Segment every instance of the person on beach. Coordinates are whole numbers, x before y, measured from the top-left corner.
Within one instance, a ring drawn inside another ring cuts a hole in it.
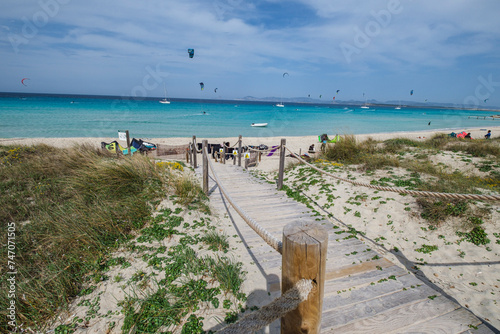
[[[467,133],[467,136],[466,134],[464,138],[467,139],[473,139],[471,137],[471,133]]]
[[[487,134],[483,137],[486,139],[490,139],[491,135],[491,130],[488,130]]]

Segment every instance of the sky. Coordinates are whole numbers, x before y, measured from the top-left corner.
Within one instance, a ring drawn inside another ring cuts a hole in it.
[[[141,97],[163,97],[165,88],[169,97],[180,98],[239,99],[247,96],[292,98],[309,96],[315,99],[343,101],[358,100],[432,102],[483,107],[500,106],[500,0],[465,1],[461,0],[349,0],[141,0],[1,0],[0,5],[0,92],[111,95]],[[193,59],[188,56],[188,48],[196,50]],[[204,90],[200,90],[200,81],[205,84]]]

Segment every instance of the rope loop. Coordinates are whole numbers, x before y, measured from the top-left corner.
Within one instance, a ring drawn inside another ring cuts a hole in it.
[[[259,310],[249,314],[242,318],[237,322],[226,327],[216,333],[225,334],[254,333],[254,332],[271,323],[275,320],[282,317],[291,311],[295,310],[301,302],[307,300],[309,293],[313,290],[314,285],[312,280],[302,279],[295,284],[292,288],[287,291],[281,296],[277,298],[269,304],[263,307]]]

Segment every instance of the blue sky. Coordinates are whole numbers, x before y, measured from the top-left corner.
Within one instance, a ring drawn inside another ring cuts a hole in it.
[[[163,96],[163,81],[170,97],[191,98],[220,98],[231,99],[249,96],[262,97],[275,96],[331,99],[340,88],[336,99],[342,101],[370,99],[381,101],[405,101],[468,104],[483,106],[500,105],[500,1],[408,0],[337,1],[333,0],[210,0],[143,0],[100,1],[92,0],[3,0],[0,4],[0,91],[14,92],[148,96]],[[195,58],[188,58],[187,48],[195,48]],[[204,82],[206,88],[201,92],[198,82]],[[22,78],[28,78],[25,86],[20,83]]]

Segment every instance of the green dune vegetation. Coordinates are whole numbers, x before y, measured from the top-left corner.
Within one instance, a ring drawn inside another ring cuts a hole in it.
[[[31,146],[0,146],[0,221],[2,225],[2,245],[13,244],[10,254],[6,246],[0,249],[2,273],[17,272],[2,276],[0,294],[0,332],[14,330],[7,313],[12,300],[15,300],[16,325],[38,331],[56,326],[55,333],[70,333],[80,326],[85,327],[90,319],[110,317],[121,313],[123,330],[127,332],[132,328],[145,333],[154,333],[160,328],[187,327],[189,333],[201,333],[200,320],[193,314],[202,302],[212,303],[215,308],[219,307],[229,313],[229,319],[238,313],[238,305],[230,302],[228,294],[235,296],[234,300],[246,300],[239,290],[244,276],[240,265],[228,255],[227,236],[214,231],[208,218],[202,218],[193,225],[183,221],[181,212],[196,212],[207,217],[210,213],[206,198],[196,180],[181,163],[163,162],[156,163],[153,159],[137,154],[132,157],[119,157],[88,146],[59,149],[44,145]],[[121,272],[132,265],[129,261],[131,252],[143,261],[144,270],[133,272],[125,285],[134,283],[139,287],[118,303],[118,307],[103,315],[99,310],[99,295],[92,300],[83,298],[90,294],[104,281],[118,283],[125,278]],[[55,316],[64,312],[75,298],[82,298],[79,304],[87,307],[84,316],[71,318],[69,322],[57,323]],[[212,251],[201,257],[193,250],[194,244]],[[15,291],[8,292],[12,282],[6,279],[15,275]],[[118,250],[129,252],[126,256],[112,257]],[[110,268],[118,268],[118,273],[110,277]],[[168,247],[162,246],[162,240],[171,240]],[[117,326],[113,320],[104,331]],[[153,287],[149,294],[142,291],[147,287]],[[162,206],[165,201],[175,209]],[[12,234],[7,237],[8,225]]]

